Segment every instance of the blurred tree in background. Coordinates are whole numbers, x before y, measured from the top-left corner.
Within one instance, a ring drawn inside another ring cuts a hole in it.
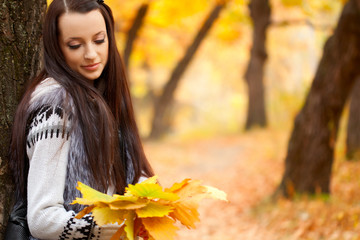
[[[349,160],[359,159],[360,155],[360,99],[360,81],[359,77],[358,77],[351,92],[350,98],[350,102],[348,122],[347,130],[346,143],[346,155]]]
[[[265,108],[265,89],[263,81],[264,75],[265,62],[267,58],[266,41],[266,35],[268,27],[270,24],[271,16],[271,12],[269,0],[251,0],[249,7],[250,9],[250,14],[253,21],[253,42],[251,51],[251,55],[245,77],[248,88],[248,107],[246,125],[246,129],[249,129],[254,126],[266,127],[267,122]]]
[[[143,135],[155,137],[172,130],[178,123],[177,117],[182,115],[183,105],[179,108],[178,93],[177,89],[181,80],[186,78],[185,74],[193,57],[201,45],[205,45],[207,41],[203,41],[207,35],[214,36],[225,43],[239,39],[240,31],[238,25],[248,19],[242,11],[247,7],[244,0],[229,1],[227,13],[218,19],[223,21],[212,26],[219,14],[225,1],[188,0],[180,2],[174,1],[127,1],[119,2],[110,0],[106,2],[112,7],[118,28],[119,47],[128,49],[124,55],[125,63],[131,53],[131,62],[129,72],[135,104],[140,105],[141,113],[137,115],[142,125]],[[142,5],[148,5],[147,15],[143,15],[143,24],[137,33],[136,38],[132,38],[133,47],[129,48],[126,42],[130,39],[129,34],[136,24]],[[196,98],[198,94],[190,95],[192,99]],[[207,31],[216,27],[211,34]],[[198,91],[205,92],[198,87]],[[212,87],[210,81],[209,91]]]
[[[137,37],[137,35],[140,29],[143,24],[145,18],[149,7],[149,3],[145,1],[139,8],[137,12],[137,14],[134,20],[133,21],[132,25],[127,34],[127,38],[124,52],[123,56],[124,60],[124,63],[128,73],[129,74],[128,70],[129,60],[133,47],[135,41]]]
[[[347,99],[355,80],[360,74],[360,29],[360,2],[355,0],[350,0],[345,6],[333,35],[328,40],[325,45],[323,56],[318,67],[314,80],[304,106],[296,118],[294,128],[289,142],[288,151],[285,164],[286,168],[280,187],[280,189],[285,196],[293,196],[294,192],[307,193],[330,193],[330,181],[334,150],[338,132],[340,118]]]
[[[252,26],[250,19],[252,10],[247,8],[251,1],[243,0],[230,0],[206,40],[197,60],[179,71],[180,64],[185,58],[184,50],[193,43],[192,37],[200,30],[202,22],[208,17],[207,12],[219,2],[214,0],[210,1],[199,0],[178,2],[174,1],[146,1],[142,0],[126,1],[118,1],[108,0],[107,3],[113,8],[118,28],[119,47],[125,49],[124,57],[126,64],[131,54],[132,63],[130,68],[133,95],[141,113],[137,115],[142,126],[142,134],[155,136],[154,132],[168,133],[184,126],[215,129],[210,125],[216,121],[228,131],[240,130],[239,121],[249,128],[255,115],[260,117],[252,124],[262,126],[266,121],[266,109],[274,106],[274,96],[281,96],[272,88],[281,89],[296,86],[290,79],[285,82],[286,77],[273,75],[289,72],[303,82],[304,78],[310,79],[317,63],[316,57],[320,54],[309,48],[298,55],[303,57],[304,53],[313,55],[309,62],[294,58],[298,49],[290,48],[288,53],[283,52],[287,46],[283,44],[287,36],[282,33],[303,26],[297,34],[303,34],[306,27],[308,32],[331,32],[332,12],[339,7],[338,1],[272,0],[270,5],[275,14],[270,18],[265,11],[257,15],[268,19],[264,26],[268,26],[270,33],[270,43],[265,40],[265,30],[259,30],[260,17],[254,17]],[[255,81],[246,81],[250,93],[246,94],[246,86],[234,81],[235,77],[241,75],[247,79],[253,76],[263,76],[260,84],[254,85]],[[261,52],[266,50],[266,46],[270,47],[269,51],[270,57],[268,64],[260,62]],[[301,8],[302,16],[295,11],[288,11],[289,7]],[[279,61],[289,60],[296,60],[293,65],[283,64]],[[208,72],[197,77],[195,69]],[[247,104],[248,113],[244,114],[234,109],[245,109]],[[198,102],[205,98],[218,103]],[[269,109],[270,121],[274,116],[274,110]],[[274,38],[271,34],[276,31],[283,32]],[[298,86],[296,91],[305,91],[305,86]],[[279,26],[290,30],[273,30]],[[312,68],[305,71],[300,70],[307,65]],[[164,94],[170,91],[175,86],[173,94]],[[255,67],[257,61],[264,67]],[[270,6],[265,4],[264,7],[270,11]],[[165,105],[159,102],[166,102],[165,107],[156,107]],[[223,112],[225,104],[228,111]],[[281,54],[283,59],[276,59]],[[268,96],[264,95],[266,87]],[[239,67],[234,68],[237,61]],[[201,90],[202,86],[209,89]],[[283,111],[279,116],[286,115]],[[181,72],[185,74],[174,74]]]
[[[171,122],[171,113],[170,109],[172,106],[175,91],[183,74],[194,56],[200,45],[208,33],[215,21],[218,17],[221,11],[225,4],[223,1],[216,4],[213,8],[211,12],[202,25],[190,46],[188,47],[186,52],[183,57],[178,63],[172,73],[169,79],[164,87],[161,95],[156,101],[154,109],[154,114],[152,122],[152,126],[150,134],[150,138],[157,138],[164,134],[168,129]]]

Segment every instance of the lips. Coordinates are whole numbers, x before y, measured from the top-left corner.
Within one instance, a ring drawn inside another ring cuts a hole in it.
[[[81,67],[87,70],[90,71],[98,70],[97,69],[100,63],[97,63],[93,64],[83,66]]]

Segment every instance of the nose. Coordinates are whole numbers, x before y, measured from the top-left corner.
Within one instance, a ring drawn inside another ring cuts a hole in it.
[[[93,45],[92,44],[88,44],[90,45],[86,46],[84,58],[87,59],[91,60],[92,59],[96,58],[97,54],[95,49]]]

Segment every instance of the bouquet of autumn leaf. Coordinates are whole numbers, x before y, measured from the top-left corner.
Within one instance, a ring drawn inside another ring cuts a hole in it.
[[[121,226],[117,232],[112,236],[111,240],[120,239],[134,240],[141,230],[142,238],[152,240],[170,240],[175,238],[177,227],[173,224],[177,221],[188,228],[195,228],[195,222],[199,221],[199,214],[197,210],[200,200],[207,198],[212,198],[227,201],[225,192],[219,190],[213,187],[201,185],[199,180],[184,179],[181,183],[176,183],[171,187],[164,190],[157,182],[157,177],[155,176],[134,185],[130,184],[125,190],[124,196],[115,194],[112,196],[99,192],[84,184],[79,181],[77,188],[82,194],[83,198],[76,198],[72,204],[76,203],[89,206],[78,213],[76,217],[81,218],[88,213],[92,213],[94,219],[98,225],[117,224]]]

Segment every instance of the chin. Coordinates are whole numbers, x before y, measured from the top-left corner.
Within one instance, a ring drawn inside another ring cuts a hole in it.
[[[101,75],[101,71],[100,73],[96,72],[92,73],[82,73],[81,75],[87,79],[92,81],[98,79]]]

